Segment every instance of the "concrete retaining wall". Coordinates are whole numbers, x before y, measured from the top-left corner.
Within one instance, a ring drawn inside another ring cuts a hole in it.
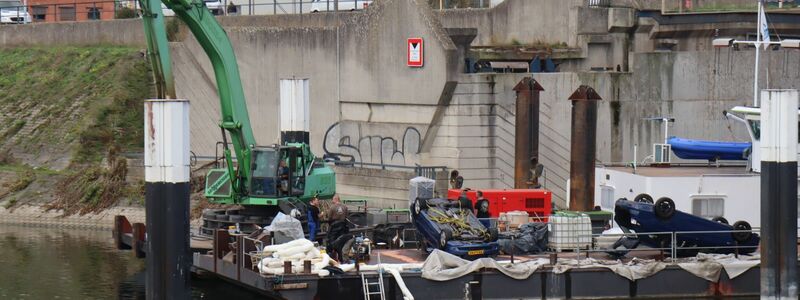
[[[578,21],[577,8],[584,4],[584,0],[549,1],[545,0],[507,0],[492,9],[463,9],[438,11],[442,24],[447,28],[478,28],[479,35],[472,45],[509,45],[516,41],[525,44],[539,43],[550,44],[565,43],[570,46],[576,46],[578,42],[577,37],[577,25]]]
[[[35,46],[72,46],[95,45],[114,45],[147,47],[143,31],[143,26],[140,19],[122,19],[118,20],[87,22],[41,23],[17,26],[0,26],[0,47]]]
[[[351,132],[330,132],[341,119],[376,123],[429,124],[434,110],[419,109],[413,114],[396,114],[411,104],[433,107],[437,104],[446,82],[460,70],[455,46],[439,24],[437,19],[423,1],[384,0],[362,13],[355,13],[340,20],[344,23],[338,33],[335,27],[233,27],[228,30],[238,59],[253,129],[259,144],[279,143],[279,78],[310,78],[311,120],[311,144],[314,152],[321,156],[325,152],[326,136],[352,136]],[[193,37],[189,36],[181,45],[173,45],[174,65],[178,96],[192,100],[193,150],[200,155],[214,155],[213,143],[221,139],[216,123],[219,118],[219,105],[210,64]],[[421,37],[426,41],[424,53],[426,65],[422,68],[409,68],[406,64],[406,40],[411,37]],[[300,19],[281,16],[264,16],[256,19]],[[325,25],[331,18],[326,15],[316,18],[327,20]],[[330,147],[335,148],[339,143],[338,138]],[[326,149],[335,154],[339,149]],[[341,52],[337,62],[337,48]],[[395,26],[404,22],[408,26]],[[399,117],[392,121],[391,116]]]
[[[417,176],[412,170],[407,171],[392,169],[387,170],[375,168],[346,167],[334,166],[337,178],[337,192],[345,198],[361,199],[365,199],[369,200],[368,206],[382,208],[407,208],[409,204],[408,200],[409,190],[409,180]],[[436,176],[441,180],[437,180],[436,191],[440,196],[446,196],[447,182],[447,174],[441,172]]]
[[[0,224],[9,224],[45,227],[72,228],[99,229],[112,229],[114,225],[114,217],[117,215],[125,215],[131,223],[137,222],[141,223],[145,223],[145,211],[144,207],[114,207],[97,214],[75,215],[64,217],[60,211],[47,211],[39,206],[23,205],[15,208],[11,211],[4,208],[0,208]]]

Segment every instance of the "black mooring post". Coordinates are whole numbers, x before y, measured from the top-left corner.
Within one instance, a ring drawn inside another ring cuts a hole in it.
[[[797,264],[797,185],[798,181],[797,164],[798,120],[797,108],[799,95],[797,90],[763,90],[761,96],[761,245],[761,299],[798,299]]]
[[[172,100],[146,100],[145,105],[145,191],[147,242],[146,271],[146,296],[148,300],[190,299],[190,273],[191,255],[189,245],[189,140],[189,102],[185,100]]]

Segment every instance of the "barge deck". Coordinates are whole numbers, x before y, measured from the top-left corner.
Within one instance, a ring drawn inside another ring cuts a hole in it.
[[[644,278],[629,280],[608,268],[600,267],[575,267],[564,271],[562,261],[601,260],[602,253],[579,253],[565,252],[556,254],[519,256],[515,257],[499,256],[497,260],[515,261],[519,263],[536,260],[550,262],[545,263],[528,277],[521,280],[510,277],[496,270],[484,268],[452,280],[438,281],[424,278],[422,270],[410,268],[401,271],[400,275],[405,286],[411,293],[414,299],[601,299],[624,298],[685,298],[750,297],[759,295],[760,273],[758,265],[732,277],[722,267],[717,281],[708,280],[695,275],[675,263],[664,262],[664,268]],[[192,271],[199,275],[218,278],[274,299],[363,299],[362,273],[352,272],[324,277],[308,272],[287,273],[280,275],[259,274],[249,253],[256,250],[256,241],[243,235],[232,235],[223,230],[218,230],[210,240],[192,239],[193,259]],[[120,216],[114,231],[115,242],[122,248],[133,249],[137,256],[144,257],[144,224],[128,224],[125,218]],[[378,255],[384,264],[422,264],[426,258],[422,252],[412,249],[375,249],[368,265],[376,265]],[[375,282],[378,276],[383,276],[385,299],[405,299],[400,284],[387,272],[363,271],[365,277]],[[650,251],[639,255],[634,260],[644,257],[661,259],[665,256],[659,251]]]

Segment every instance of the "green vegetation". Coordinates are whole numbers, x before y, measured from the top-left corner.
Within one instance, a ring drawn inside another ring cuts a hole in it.
[[[166,30],[167,40],[171,42],[174,42],[179,41],[178,35],[180,28],[180,21],[176,18],[173,17],[166,20],[165,28]]]
[[[31,133],[14,141],[13,150],[52,156],[73,154],[73,163],[99,163],[110,144],[118,144],[125,151],[135,151],[142,148],[143,132],[141,122],[143,115],[142,100],[154,95],[148,64],[137,49],[121,47],[57,47],[44,48],[0,49],[0,67],[5,71],[0,74],[0,111],[11,117],[14,123],[2,135],[1,146],[23,129]]]
[[[124,7],[120,7],[116,9],[115,18],[118,19],[125,19],[136,18],[138,17],[136,11],[130,8]]]
[[[127,161],[123,158],[118,156],[118,149],[112,147],[107,155],[107,166],[94,165],[86,166],[65,176],[56,186],[55,200],[48,205],[47,209],[62,209],[65,215],[78,213],[82,214],[100,211],[116,204],[121,198],[128,197],[130,203],[133,198],[143,198],[143,186],[132,186],[127,184],[125,180],[127,173]]]
[[[3,133],[2,138],[3,139],[9,138],[19,132],[25,124],[27,122],[24,120],[17,120]]]
[[[55,200],[48,208],[63,208],[66,214],[91,212],[112,206],[123,197],[139,203],[143,189],[140,185],[126,184],[127,161],[119,154],[125,152],[141,152],[143,137],[143,100],[151,97],[155,94],[148,62],[138,49],[124,47],[97,46],[89,47],[16,48],[0,49],[0,94],[0,121],[10,125],[0,131],[0,171],[12,172],[18,176],[5,186],[6,195],[11,195],[5,205],[14,206],[25,192],[39,186],[55,187]],[[15,158],[30,157],[32,153],[37,159],[24,161]],[[50,160],[61,164],[50,165]]]

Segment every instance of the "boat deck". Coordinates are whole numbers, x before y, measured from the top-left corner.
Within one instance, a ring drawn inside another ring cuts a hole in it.
[[[650,177],[686,177],[709,176],[757,176],[759,175],[748,171],[744,165],[725,165],[717,166],[712,164],[710,165],[675,165],[667,167],[651,166],[637,166],[636,170],[630,167],[614,166],[604,167],[609,170]]]

